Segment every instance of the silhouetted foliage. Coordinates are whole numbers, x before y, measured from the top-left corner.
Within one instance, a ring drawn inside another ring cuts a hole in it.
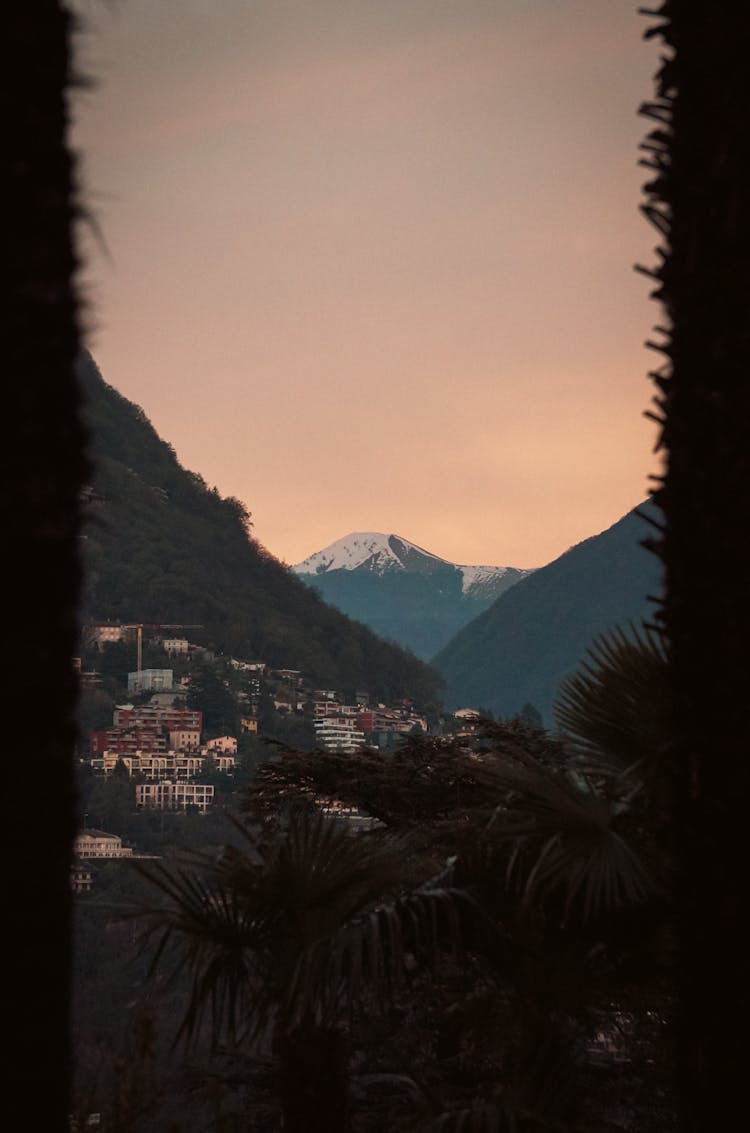
[[[202,1037],[214,1051],[226,1042],[231,1050],[273,1059],[278,1068],[276,1089],[282,1128],[308,1133],[351,1130],[350,1043],[346,1030],[364,1001],[374,1011],[405,982],[409,958],[434,961],[442,939],[455,940],[456,903],[462,899],[438,881],[401,894],[404,845],[399,839],[353,835],[346,825],[318,814],[295,810],[281,828],[261,838],[251,827],[241,827],[247,846],[215,856],[197,853],[173,865],[135,864],[165,898],[159,906],[143,906],[139,915],[150,926],[146,940],[154,938],[153,971],[167,967],[172,982],[188,975],[191,988],[177,1036],[193,1048]]]
[[[651,125],[642,147],[649,174],[642,210],[660,234],[656,266],[642,269],[653,279],[663,315],[650,346],[663,355],[663,364],[653,371],[654,413],[666,467],[653,496],[660,510],[652,543],[665,567],[666,591],[659,618],[667,643],[669,683],[672,695],[671,830],[679,863],[682,1120],[687,1131],[729,1127],[744,1104],[745,1019],[734,1007],[738,988],[744,985],[748,940],[742,913],[746,893],[745,836],[748,778],[746,701],[750,674],[747,580],[750,575],[750,449],[747,442],[750,407],[748,311],[750,300],[750,199],[746,169],[750,160],[750,86],[747,80],[748,11],[742,4],[704,5],[668,0],[657,8],[649,35],[660,37],[665,47],[652,98],[640,109]]]
[[[5,737],[11,751],[27,751],[33,721],[33,759],[38,772],[34,792],[34,826],[38,836],[30,840],[28,814],[22,806],[10,806],[3,818],[10,845],[26,846],[23,868],[10,870],[5,897],[19,928],[11,962],[13,973],[5,1006],[13,1037],[5,1061],[13,1087],[5,1101],[5,1120],[12,1125],[27,1123],[33,1101],[33,1121],[43,1128],[61,1130],[67,1127],[69,1060],[70,869],[75,818],[72,758],[75,744],[77,679],[72,666],[77,640],[76,612],[80,586],[80,495],[87,471],[74,363],[79,349],[80,300],[76,284],[74,225],[81,212],[75,189],[74,159],[68,143],[69,96],[75,82],[70,44],[73,20],[65,6],[52,0],[6,6],[3,13],[3,170],[4,208],[3,368],[2,519],[5,589],[3,691],[7,706]]]

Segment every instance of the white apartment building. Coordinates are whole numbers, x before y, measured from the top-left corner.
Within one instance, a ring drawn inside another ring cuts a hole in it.
[[[132,849],[123,847],[121,837],[93,829],[84,830],[76,837],[74,848],[74,852],[77,858],[117,858],[130,857],[133,853]]]
[[[160,754],[137,752],[132,755],[121,756],[115,751],[105,750],[100,756],[91,758],[90,763],[92,770],[108,776],[113,772],[118,760],[122,761],[130,775],[139,774],[150,780],[175,779],[181,781],[191,779],[202,771],[206,755],[210,754],[220,772],[231,772],[236,765],[236,757],[218,752],[202,749],[194,754],[188,754],[172,751]]]
[[[173,782],[168,780],[135,785],[137,807],[176,810],[186,810],[190,807],[197,807],[201,813],[205,813],[214,800],[214,786],[187,782]]]
[[[360,705],[346,705],[342,704],[337,701],[324,699],[313,701],[313,713],[315,719],[327,719],[333,717],[356,717],[362,710]]]
[[[363,732],[355,727],[354,721],[323,719],[314,721],[316,744],[330,751],[349,752],[354,752],[365,746],[365,736]]]

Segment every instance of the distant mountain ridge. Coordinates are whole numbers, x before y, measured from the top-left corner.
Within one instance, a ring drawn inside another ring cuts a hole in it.
[[[292,568],[298,575],[318,575],[337,570],[360,570],[382,575],[389,571],[403,571],[430,574],[442,571],[460,571],[462,575],[462,593],[492,601],[512,583],[532,572],[510,567],[460,565],[441,558],[399,535],[370,532],[353,532],[312,555]]]
[[[663,585],[661,564],[655,555],[642,545],[651,532],[647,518],[657,518],[657,508],[648,500],[606,530],[578,544],[501,595],[493,605],[465,627],[432,659],[446,680],[446,705],[453,708],[468,707],[484,708],[500,716],[514,716],[529,702],[540,711],[547,727],[554,725],[553,704],[561,680],[578,667],[595,637],[619,624],[622,628],[655,617],[653,598],[660,595]]]
[[[412,650],[416,655],[426,660],[436,652],[464,625],[483,611],[502,593],[532,572],[512,567],[458,565],[435,555],[400,535],[377,532],[353,532],[309,556],[291,569],[337,608],[368,625],[378,634]]]

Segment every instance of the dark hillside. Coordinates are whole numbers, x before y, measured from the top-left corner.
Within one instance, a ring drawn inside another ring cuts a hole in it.
[[[352,618],[362,621],[378,635],[400,645],[426,661],[447,644],[460,629],[488,608],[500,590],[508,589],[525,573],[509,567],[503,579],[492,579],[493,597],[486,597],[481,593],[462,593],[463,578],[459,568],[447,564],[443,569],[404,571],[389,571],[379,574],[366,570],[336,569],[317,574],[299,574],[300,578],[317,591],[323,599]]]
[[[435,654],[472,615],[486,608],[487,603],[473,602],[462,595],[462,577],[457,569],[431,572],[391,572],[380,575],[370,572],[339,569],[316,575],[302,575],[298,576],[317,591],[321,597],[349,616],[361,620],[380,636],[414,652],[417,656],[426,660]]]
[[[438,700],[440,681],[433,670],[396,646],[380,641],[371,631],[331,608],[252,538],[248,515],[240,501],[222,497],[199,476],[181,467],[172,448],[160,438],[142,411],[105,383],[92,359],[87,354],[79,367],[95,472],[84,540],[85,586],[82,600],[84,620],[113,619],[125,622],[197,623],[205,628],[190,635],[221,652],[300,670],[325,687],[368,690],[373,697],[389,702],[405,695],[422,704]]]
[[[654,606],[648,597],[660,594],[662,570],[656,556],[640,545],[652,533],[649,525],[637,512],[656,514],[649,502],[631,512],[606,531],[575,546],[553,562],[519,582],[499,597],[492,607],[469,624],[437,655],[433,662],[447,680],[446,703],[452,707],[482,707],[502,716],[514,715],[530,702],[540,711],[547,726],[552,725],[552,706],[560,681],[577,667],[595,636],[617,625],[624,627],[653,616]]]

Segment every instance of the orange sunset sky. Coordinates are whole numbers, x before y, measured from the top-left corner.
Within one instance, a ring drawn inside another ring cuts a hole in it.
[[[655,464],[653,427],[642,415],[652,399],[644,341],[661,315],[634,263],[653,264],[656,236],[638,211],[643,180],[637,146],[649,127],[636,110],[651,95],[657,50],[641,38],[647,22],[627,0],[99,0],[75,0],[84,25],[77,39],[79,66],[97,85],[74,98],[72,143],[79,154],[84,201],[97,220],[107,249],[82,232],[90,348],[106,380],[142,408],[185,466],[250,508],[259,542],[291,564],[351,531],[395,532],[457,563],[540,567],[575,543],[608,527],[645,497]]]

